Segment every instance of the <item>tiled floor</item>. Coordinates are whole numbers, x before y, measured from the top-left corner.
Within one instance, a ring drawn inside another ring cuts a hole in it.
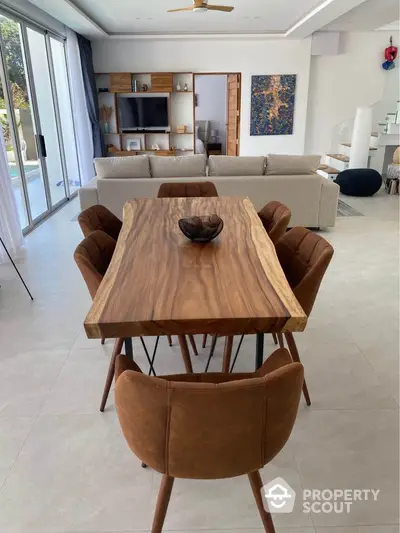
[[[118,426],[112,396],[104,415],[97,411],[112,347],[110,340],[103,348],[98,341],[87,341],[81,324],[91,302],[71,255],[81,236],[77,222],[70,222],[79,209],[75,200],[26,238],[26,257],[18,263],[36,298],[32,304],[9,266],[0,266],[0,533],[139,533],[148,533],[161,475],[141,467],[126,445]],[[398,439],[399,369],[398,198],[383,194],[367,199],[344,199],[367,216],[338,218],[336,228],[324,233],[336,251],[305,334],[296,335],[313,403],[308,409],[302,400],[293,435],[285,448],[262,475],[266,482],[280,475],[298,492],[303,488],[372,488],[382,490],[376,503],[354,503],[350,514],[303,514],[299,501],[293,514],[275,516],[276,533],[395,533],[399,532]],[[246,478],[210,482],[176,480],[165,528],[169,531],[195,533],[258,533],[263,532]],[[162,338],[156,368],[160,373],[181,371],[183,367],[176,344],[171,349]],[[236,370],[253,368],[254,337],[245,339]],[[208,352],[203,349],[195,362],[196,370],[203,370]],[[221,340],[211,368],[220,369],[223,344]],[[142,349],[134,346],[138,363],[145,367]],[[274,348],[271,339],[267,339],[267,351]]]

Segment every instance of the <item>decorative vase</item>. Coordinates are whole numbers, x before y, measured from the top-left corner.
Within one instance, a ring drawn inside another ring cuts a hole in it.
[[[184,85],[184,89],[182,89],[186,92],[188,92],[188,85],[186,82]]]
[[[109,126],[108,122],[104,122],[103,125],[103,129],[105,134],[109,133]]]
[[[181,90],[181,86],[179,82],[179,80],[176,86],[176,91],[180,92],[182,89]]]

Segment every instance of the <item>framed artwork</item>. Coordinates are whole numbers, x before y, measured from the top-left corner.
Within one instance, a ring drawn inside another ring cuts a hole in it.
[[[128,150],[131,151],[140,151],[141,149],[141,144],[140,139],[132,139],[128,141]]]
[[[251,108],[250,131],[250,136],[281,135],[291,135],[293,131],[296,82],[296,74],[291,75],[260,75],[252,76],[251,93]]]

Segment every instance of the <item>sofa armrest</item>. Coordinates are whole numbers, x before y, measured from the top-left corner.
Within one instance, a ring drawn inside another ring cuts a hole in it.
[[[84,186],[80,188],[78,193],[79,195],[80,205],[81,211],[82,211],[94,205],[100,204],[99,203],[97,185],[97,178],[94,178]]]
[[[337,213],[338,200],[339,196],[340,189],[338,185],[332,181],[326,178],[322,178],[321,193],[319,213],[319,221],[318,225],[320,228],[327,227],[333,227],[335,224]]]

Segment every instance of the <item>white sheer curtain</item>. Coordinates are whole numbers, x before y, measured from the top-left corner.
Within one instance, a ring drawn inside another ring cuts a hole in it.
[[[86,103],[82,73],[81,62],[76,33],[67,27],[67,47],[68,65],[71,88],[71,94],[72,112],[74,121],[77,145],[78,157],[78,161],[81,177],[82,185],[84,185],[94,178],[95,175],[93,163],[93,145],[92,130],[89,119]]]
[[[2,128],[0,126],[0,236],[4,242],[11,256],[15,257],[20,253],[23,242],[22,232],[20,226],[15,198],[12,189],[3,134]],[[2,245],[0,243],[0,263],[9,261]]]

